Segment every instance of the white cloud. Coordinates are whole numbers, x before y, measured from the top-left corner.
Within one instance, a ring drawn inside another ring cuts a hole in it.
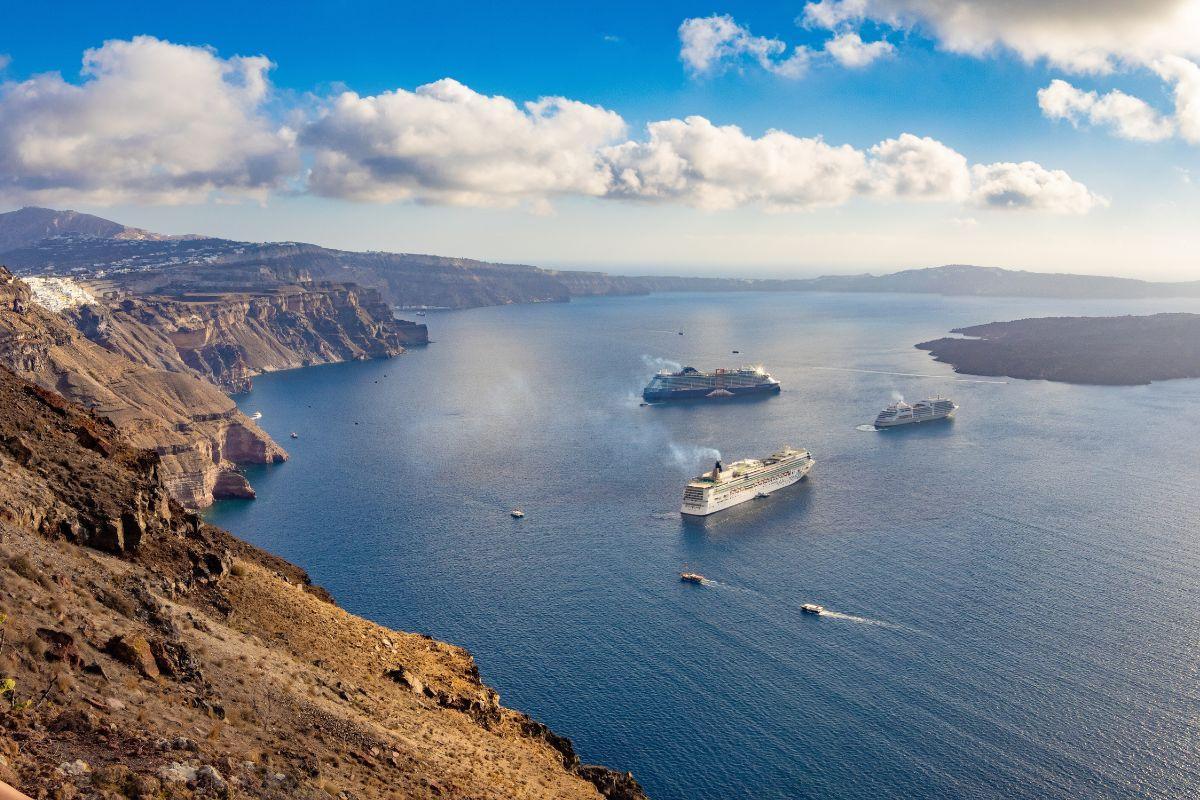
[[[984,208],[1040,211],[1059,214],[1084,214],[1099,206],[1108,205],[1106,200],[1090,192],[1085,185],[1074,180],[1062,170],[1048,170],[1035,162],[1006,162],[972,166],[973,190],[970,198],[977,205]]]
[[[985,208],[1080,214],[1105,202],[1063,172],[1047,170],[1034,162],[969,166],[964,156],[938,141],[906,133],[862,151],[847,145],[833,146],[818,138],[804,138],[774,130],[754,139],[735,126],[717,126],[701,116],[650,123],[648,140],[632,141],[604,149],[603,156],[612,167],[613,183],[608,196],[659,202],[675,202],[709,210],[756,206],[772,211],[796,211],[843,204],[857,197],[971,203]]]
[[[11,63],[11,56],[7,54],[0,53],[0,71],[5,70]]]
[[[1082,212],[1101,201],[1065,174],[1030,163],[969,166],[966,157],[936,140],[905,133],[864,150],[773,130],[756,137],[698,116],[651,122],[643,138],[629,139],[623,118],[610,110],[559,96],[519,104],[504,96],[485,96],[452,79],[366,97],[347,90],[322,102],[308,114],[292,108],[299,133],[274,125],[265,110],[271,95],[266,57],[219,58],[212,50],[141,37],[111,42],[85,53],[82,84],[71,84],[55,73],[0,84],[0,200],[48,203],[186,202],[268,194],[299,177],[301,151],[311,163],[303,188],[312,194],[370,202],[406,201],[479,206],[522,206],[547,214],[555,197],[574,196],[679,203],[712,210],[751,207],[781,212],[837,205],[856,199],[976,203],[990,207]],[[1162,62],[1181,86],[1193,84],[1186,63]]]
[[[220,58],[211,49],[177,45],[142,35],[129,41],[112,41],[84,53],[81,85],[69,83],[56,73],[39,75],[22,82],[0,82],[0,195],[9,201],[53,203],[66,200],[104,204],[127,202],[200,202],[215,193],[262,196],[297,169],[292,131],[273,125],[262,112],[270,90],[267,73],[272,64],[263,56]]]
[[[970,173],[966,158],[955,150],[931,138],[905,133],[898,138],[886,140],[870,148],[868,152],[873,174],[873,192],[886,197],[956,201],[964,198],[970,193]]]
[[[1105,73],[1124,63],[1147,65],[1167,55],[1200,55],[1200,0],[958,0],[822,0],[806,5],[802,18],[809,25],[829,29],[869,20],[900,29],[918,29],[934,38],[944,50],[981,57],[1003,47],[1030,61],[1043,59],[1058,67],[1077,72]]]
[[[1167,56],[1157,61],[1153,68],[1163,80],[1174,84],[1173,90],[1175,101],[1175,122],[1182,138],[1193,144],[1200,144],[1200,66],[1186,59],[1175,56]]]
[[[1061,79],[1056,79],[1037,93],[1039,106],[1046,117],[1055,120],[1066,120],[1075,125],[1085,122],[1098,126],[1108,127],[1115,135],[1126,139],[1151,142],[1164,140],[1174,135],[1175,126],[1171,119],[1164,117],[1141,99],[1116,90],[1100,95],[1094,91],[1083,91]]]
[[[795,210],[842,204],[858,193],[869,177],[865,154],[847,145],[832,146],[817,138],[801,138],[779,131],[770,131],[756,140],[735,126],[717,126],[701,116],[653,122],[648,126],[649,138],[643,142],[628,142],[602,151],[613,172],[612,196],[647,200],[679,202],[711,211],[756,204],[771,210]]]
[[[609,175],[597,157],[598,148],[622,139],[626,127],[620,116],[605,109],[560,97],[545,98],[519,106],[507,97],[487,97],[450,78],[407,91],[402,89],[366,97],[347,91],[336,97],[302,133],[301,142],[315,153],[308,187],[316,194],[358,200],[384,202],[406,199],[464,205],[510,205],[560,194],[604,195]]]
[[[846,32],[838,35],[826,42],[824,46],[825,51],[836,61],[845,67],[854,68],[865,67],[879,59],[893,54],[896,50],[892,44],[884,40],[865,43],[857,33]]]
[[[1039,104],[1048,118],[1106,127],[1119,137],[1142,141],[1162,141],[1178,132],[1186,140],[1200,144],[1200,67],[1190,59],[1200,56],[1200,0],[935,0],[819,0],[807,3],[799,21],[808,26],[839,32],[827,49],[865,20],[896,29],[916,30],[933,38],[944,51],[980,57],[1008,50],[1028,62],[1043,61],[1073,73],[1107,74],[1119,69],[1149,68],[1174,87],[1175,118],[1166,117],[1142,100],[1115,89],[1104,94],[1083,91],[1058,79],[1038,93]]]
[[[736,63],[748,57],[764,69],[784,77],[795,78],[802,76],[807,70],[811,55],[807,48],[796,47],[790,56],[786,56],[788,45],[781,40],[755,36],[747,28],[739,25],[730,15],[714,15],[709,17],[685,19],[678,31],[681,45],[680,58],[691,72],[698,75],[714,72],[730,63]]]
[[[546,98],[520,106],[506,97],[486,97],[455,81],[446,79],[410,91],[398,90],[367,98],[348,91],[333,99],[323,113],[302,132],[300,142],[314,152],[309,190],[322,195],[374,202],[409,201],[503,207],[524,203],[543,214],[554,197],[568,195],[682,204],[708,210],[757,207],[772,211],[795,211],[843,204],[857,197],[911,201],[978,202],[991,207],[1080,212],[1094,205],[1095,197],[1063,172],[1050,172],[1033,163],[970,168],[964,155],[933,139],[904,134],[864,150],[773,130],[754,138],[736,126],[719,126],[700,116],[651,122],[643,139],[627,139],[625,122],[615,112],[563,98]],[[973,186],[973,173],[986,180],[986,187]]]

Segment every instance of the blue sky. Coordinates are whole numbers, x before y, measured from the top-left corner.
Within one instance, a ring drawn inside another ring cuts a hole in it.
[[[1055,4],[966,0],[968,22],[942,20],[937,0],[824,0],[844,18],[832,25],[798,24],[807,3],[426,3],[230,4],[73,3],[9,8],[0,40],[0,123],[21,119],[21,130],[0,141],[0,208],[34,203],[89,211],[168,232],[198,231],[247,239],[300,239],[353,249],[386,249],[628,271],[779,275],[890,269],[951,262],[1172,278],[1200,278],[1194,220],[1200,208],[1200,167],[1185,104],[1174,105],[1200,47],[1200,31],[1173,34],[1194,10],[1190,0],[1151,0],[1130,13],[1074,1]],[[554,95],[578,101],[581,145],[567,132],[526,131],[525,119],[492,142],[458,141],[456,131],[479,121],[485,140],[494,109],[431,129],[423,114],[481,106],[468,92],[522,103]],[[171,135],[204,127],[202,103],[224,108],[220,86],[190,87],[198,72],[175,67],[186,46],[206,48],[222,70],[237,56],[266,56],[274,68],[247,67],[246,76],[266,75],[269,88],[232,99],[225,133],[195,133],[195,146],[166,144]],[[682,54],[681,23],[698,19],[707,37],[714,15],[723,15],[754,46],[784,48],[763,59],[728,42],[701,71]],[[123,126],[102,116],[140,98],[162,118],[180,117],[157,138],[145,165],[132,162],[129,129],[155,136],[155,122],[136,127],[127,109]],[[103,91],[79,71],[85,50],[145,36],[163,43],[150,54],[103,56],[113,84]],[[821,48],[845,34],[889,43],[891,51],[868,64],[847,66]],[[669,142],[651,141],[646,124],[692,117],[742,129],[745,140],[687,127]],[[375,118],[387,107],[375,98],[399,89],[406,94],[445,77],[459,82],[433,105],[405,101],[387,110],[389,128]],[[832,174],[828,188],[803,175],[809,139],[855,152],[816,152],[811,169]],[[383,140],[414,125],[424,133],[420,148],[401,152]],[[1038,93],[1056,79],[1069,83],[1057,112],[1040,107]],[[895,156],[869,150],[906,132],[922,139]],[[34,80],[47,72],[91,92],[91,99]],[[806,48],[803,75],[789,75],[781,64],[796,47]],[[904,169],[941,176],[914,190],[911,176],[894,168],[903,156]],[[739,152],[736,164],[705,162],[714,147]],[[679,175],[659,174],[664,153],[686,165]],[[771,129],[792,136],[777,147],[759,138]],[[497,185],[496,163],[523,188]],[[349,89],[355,102],[335,110],[333,99]],[[1151,114],[1155,134],[1131,126]],[[1168,73],[1163,58],[1185,65]],[[1144,103],[1134,108],[1114,89]]]

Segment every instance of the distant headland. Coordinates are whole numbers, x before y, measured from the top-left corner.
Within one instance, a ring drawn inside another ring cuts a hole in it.
[[[465,308],[519,303],[566,302],[577,297],[649,294],[659,292],[743,292],[747,291],[909,293],[957,296],[1122,299],[1153,297],[1200,297],[1200,282],[1156,282],[1120,277],[1037,272],[956,264],[898,271],[882,275],[862,274],[786,279],[628,275],[546,268],[426,254],[344,251],[298,242],[244,242],[197,235],[163,235],[78,212],[31,207],[0,214],[0,262],[21,276],[56,275],[87,281],[95,292],[171,296],[272,291],[312,282],[352,283],[376,291],[389,306],[408,308]]]
[[[930,352],[936,360],[951,364],[957,373],[1102,385],[1138,385],[1167,379],[1200,377],[1200,314],[1165,313],[1146,316],[1034,318],[964,327],[951,331],[968,338],[946,337],[914,345]]]

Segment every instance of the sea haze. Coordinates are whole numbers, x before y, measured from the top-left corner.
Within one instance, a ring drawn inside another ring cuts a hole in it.
[[[397,359],[314,368],[262,377],[238,403],[291,451],[291,462],[252,470],[258,501],[221,503],[208,519],[305,567],[350,610],[396,628],[419,631],[468,647],[506,705],[528,712],[574,740],[584,759],[632,770],[653,798],[951,797],[1179,797],[1198,786],[1200,617],[1195,600],[1200,571],[1197,381],[1118,388],[959,376],[911,346],[960,326],[1029,316],[1200,311],[1200,300],[1088,301],[781,293],[775,294],[672,294],[429,314],[431,345]],[[765,455],[784,443],[810,448],[817,463],[807,481],[695,524],[677,514],[684,482],[714,459]],[[782,395],[756,400],[640,408],[638,393],[653,372],[668,361],[702,368],[761,362],[783,383]],[[956,420],[881,432],[859,429],[894,397],[917,399],[941,393],[961,404]],[[678,582],[684,564],[711,578],[705,587]],[[799,613],[807,601],[837,612],[821,619]]]

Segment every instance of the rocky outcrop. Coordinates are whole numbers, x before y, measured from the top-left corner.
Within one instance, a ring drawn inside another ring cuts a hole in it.
[[[136,362],[175,372],[193,372],[231,392],[248,391],[256,374],[317,364],[396,356],[408,346],[428,343],[426,326],[395,319],[377,291],[346,284],[325,283],[287,286],[256,293],[189,294],[178,296],[128,296],[104,305],[86,305],[68,312],[78,329],[91,340]]]
[[[135,446],[152,450],[159,456],[158,470],[164,486],[175,499],[189,507],[206,507],[227,488],[238,486],[237,463],[272,463],[286,459],[286,453],[216,387],[190,370],[175,372],[135,363],[88,340],[60,315],[31,304],[28,287],[0,267],[0,364],[42,387],[58,393],[113,422]]]
[[[426,636],[390,630],[339,609],[301,570],[205,523],[169,497],[160,479],[161,463],[154,453],[134,448],[113,424],[0,367],[0,606],[4,648],[0,677],[6,693],[0,711],[0,778],[34,797],[95,797],[400,798],[643,800],[633,776],[579,764],[570,741],[500,703],[496,692],[484,684],[469,652]],[[124,536],[120,544],[87,533],[119,520]]]
[[[1200,314],[1166,313],[1145,316],[1035,318],[971,326],[951,331],[968,338],[948,337],[916,344],[917,348],[929,351],[936,360],[952,364],[957,373],[1104,385],[1135,385],[1176,378],[1200,378]]]

